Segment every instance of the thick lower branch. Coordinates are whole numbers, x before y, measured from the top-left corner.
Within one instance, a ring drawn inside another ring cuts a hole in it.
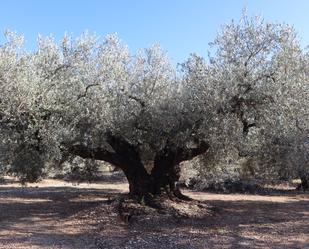
[[[120,167],[121,163],[120,159],[116,154],[109,151],[103,148],[92,148],[82,144],[74,144],[72,145],[66,145],[66,148],[68,151],[70,153],[83,158],[86,159],[92,159],[104,161]]]
[[[143,195],[144,193],[151,192],[150,189],[151,184],[150,177],[145,168],[142,162],[137,148],[129,143],[124,138],[107,133],[106,136],[106,140],[112,149],[112,151],[105,148],[92,148],[82,144],[65,145],[70,153],[81,157],[86,158],[105,161],[110,163],[122,169],[129,183],[130,193],[132,195]]]
[[[180,167],[179,165],[182,161],[189,160],[207,151],[210,146],[204,142],[197,143],[196,148],[176,147],[171,144],[167,146],[156,154],[154,160],[154,166],[150,176],[147,172],[142,162],[137,148],[121,137],[106,133],[106,141],[113,150],[108,150],[104,148],[92,148],[82,144],[67,145],[68,151],[83,158],[89,158],[108,162],[122,169],[129,183],[130,194],[134,196],[144,196],[155,195],[165,193],[171,194],[178,197],[183,197],[178,187],[178,182],[180,175]]]

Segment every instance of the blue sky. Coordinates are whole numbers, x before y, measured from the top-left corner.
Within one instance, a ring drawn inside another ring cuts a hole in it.
[[[25,35],[27,48],[31,49],[35,47],[37,34],[48,35],[53,34],[57,40],[67,31],[74,36],[77,36],[86,30],[92,31],[102,37],[110,33],[116,33],[129,47],[132,52],[139,48],[147,47],[154,43],[159,43],[172,59],[173,63],[182,62],[193,52],[203,56],[207,56],[208,43],[213,40],[221,25],[226,23],[233,19],[239,19],[244,5],[250,14],[261,15],[268,21],[277,21],[293,24],[301,37],[303,46],[309,44],[309,1],[305,0],[198,0],[109,0],[65,0],[2,0],[0,7],[0,30],[10,29]]]

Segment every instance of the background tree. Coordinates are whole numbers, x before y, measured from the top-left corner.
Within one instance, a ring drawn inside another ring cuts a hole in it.
[[[305,149],[298,150],[299,146],[303,148],[304,142],[308,136],[309,113],[308,62],[308,56],[300,46],[296,33],[291,26],[273,23],[267,23],[259,17],[248,18],[245,12],[239,23],[232,22],[224,26],[211,46],[211,52],[209,62],[193,55],[184,66],[189,87],[195,105],[200,106],[205,113],[212,113],[213,121],[212,126],[217,132],[211,131],[207,133],[214,138],[210,139],[211,148],[219,152],[211,158],[217,163],[225,159],[225,167],[231,167],[231,159],[235,160],[234,165],[241,160],[248,162],[253,162],[254,171],[265,178],[269,172],[272,177],[277,177],[287,168],[294,173],[289,176],[297,175],[303,179],[308,173],[308,163]],[[278,149],[278,144],[282,145],[281,152],[290,148],[288,154],[298,151],[292,166],[287,166],[289,160],[283,161],[273,157]],[[234,156],[237,151],[238,156]]]

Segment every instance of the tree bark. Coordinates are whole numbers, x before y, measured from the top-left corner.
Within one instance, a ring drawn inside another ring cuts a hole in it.
[[[124,139],[122,137],[113,135],[109,133],[106,136],[106,140],[112,149],[112,150],[105,148],[92,148],[82,144],[65,145],[70,153],[77,155],[83,158],[92,158],[92,159],[105,161],[121,169],[124,173],[129,183],[130,195],[135,196],[142,196],[149,191],[150,181],[150,177],[141,161],[137,148],[129,143]]]
[[[131,144],[121,137],[110,134],[107,134],[107,142],[113,150],[109,150],[105,148],[92,148],[82,144],[65,145],[70,153],[77,155],[83,158],[89,158],[106,161],[121,169],[124,173],[128,181],[130,194],[132,196],[140,198],[165,194],[172,195],[178,197],[183,197],[178,187],[178,182],[180,175],[180,162],[190,159],[207,151],[210,145],[200,142],[196,148],[182,148],[169,145],[156,153],[154,160],[154,167],[149,175],[143,164],[137,147]]]
[[[164,192],[170,195],[180,198],[184,197],[181,193],[178,182],[180,177],[180,163],[187,160],[190,160],[199,155],[205,153],[209,149],[209,145],[204,142],[200,142],[196,148],[190,148],[176,147],[172,145],[167,144],[167,146],[157,153],[154,160],[154,166],[152,170],[151,175],[152,180],[156,183],[154,186],[154,194],[161,194]]]

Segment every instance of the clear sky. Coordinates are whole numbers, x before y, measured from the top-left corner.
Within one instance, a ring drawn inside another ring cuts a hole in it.
[[[138,0],[27,0],[2,0],[0,7],[0,28],[2,32],[6,29],[10,29],[25,35],[27,49],[35,48],[37,34],[48,35],[53,34],[57,40],[67,31],[75,37],[87,30],[91,31],[102,37],[110,33],[116,33],[129,47],[132,52],[139,48],[147,47],[154,43],[159,43],[172,59],[173,63],[182,62],[193,52],[203,56],[207,54],[208,45],[214,38],[221,25],[226,23],[233,19],[239,19],[244,6],[248,7],[248,13],[256,15],[262,15],[266,20],[284,22],[293,24],[300,35],[303,45],[309,44],[309,0]]]

